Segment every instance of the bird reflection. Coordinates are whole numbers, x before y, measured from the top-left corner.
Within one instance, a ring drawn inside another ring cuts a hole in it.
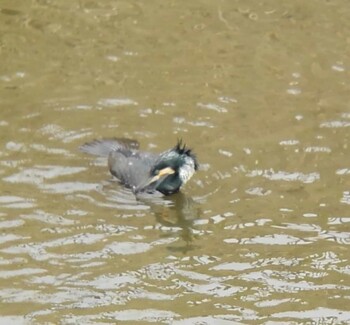
[[[166,227],[174,227],[180,228],[180,237],[184,243],[179,246],[168,246],[169,251],[186,253],[195,248],[194,242],[195,236],[193,227],[194,225],[194,221],[200,218],[201,212],[200,205],[192,198],[181,192],[179,192],[169,197],[163,198],[163,203],[159,205],[160,201],[151,200],[147,202],[150,205],[151,209],[155,216],[157,222]],[[174,236],[174,233],[168,234],[165,236]]]
[[[117,209],[122,211],[126,209],[129,212],[133,210],[138,211],[145,211],[149,210],[150,214],[154,216],[158,224],[165,230],[166,227],[170,228],[169,232],[165,231],[160,231],[160,236],[165,237],[179,237],[181,240],[181,244],[176,240],[176,246],[172,244],[166,248],[173,252],[180,252],[185,253],[195,248],[194,244],[195,236],[195,221],[201,218],[201,205],[199,201],[181,192],[176,193],[170,196],[165,196],[160,193],[151,193],[143,192],[135,196],[131,189],[121,188],[115,190],[115,180],[110,180],[101,187],[100,192],[106,199],[110,203],[98,203],[99,205]]]

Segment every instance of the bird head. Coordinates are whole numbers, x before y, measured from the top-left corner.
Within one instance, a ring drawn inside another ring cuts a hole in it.
[[[195,154],[183,144],[181,140],[178,140],[177,144],[171,149],[160,154],[150,171],[150,177],[139,191],[149,187],[167,195],[179,191],[180,187],[186,183],[193,175],[198,168],[198,163]]]

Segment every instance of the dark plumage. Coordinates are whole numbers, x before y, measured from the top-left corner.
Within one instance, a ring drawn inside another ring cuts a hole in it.
[[[192,176],[198,168],[198,163],[196,157],[190,149],[183,145],[180,139],[175,147],[159,154],[140,151],[138,150],[139,146],[138,142],[130,139],[103,139],[101,140],[94,140],[81,146],[80,150],[86,153],[108,157],[108,166],[111,173],[123,184],[127,187],[132,189],[135,194],[142,192],[151,192],[158,191],[166,195],[178,192],[181,186],[185,184]]]

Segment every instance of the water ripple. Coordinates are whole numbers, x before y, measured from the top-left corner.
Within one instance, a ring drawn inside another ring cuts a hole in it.
[[[261,176],[274,181],[280,181],[278,180],[289,181],[299,181],[303,183],[312,183],[320,179],[320,174],[317,172],[310,173],[306,174],[300,172],[274,171],[273,169],[265,170],[261,170],[257,169],[251,171],[246,174],[246,176],[250,177],[254,177]]]
[[[47,179],[51,179],[62,176],[66,175],[70,175],[82,172],[87,169],[84,167],[78,167],[60,166],[44,165],[42,166],[38,166],[30,168],[24,169],[21,172],[2,178],[6,181],[12,183],[25,183],[38,185],[43,183]]]
[[[277,319],[291,319],[309,321],[311,320],[326,324],[333,324],[341,322],[350,322],[350,312],[334,309],[320,307],[314,309],[299,311],[290,311],[275,313],[272,316]]]
[[[36,204],[34,199],[18,197],[19,196],[0,196],[0,206],[4,208],[9,208],[22,209],[33,208],[37,205]]]

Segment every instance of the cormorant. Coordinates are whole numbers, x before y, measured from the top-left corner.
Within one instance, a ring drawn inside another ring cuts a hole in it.
[[[125,186],[132,189],[135,194],[143,192],[152,193],[156,191],[160,192],[165,195],[169,195],[178,192],[181,186],[185,184],[193,175],[198,168],[198,163],[195,154],[183,144],[181,140],[172,148],[159,154],[141,151],[138,150],[139,144],[137,141],[123,138],[121,139],[108,139],[96,140],[83,144],[79,149],[84,152],[95,155],[108,157],[108,166],[111,173],[114,176]]]

